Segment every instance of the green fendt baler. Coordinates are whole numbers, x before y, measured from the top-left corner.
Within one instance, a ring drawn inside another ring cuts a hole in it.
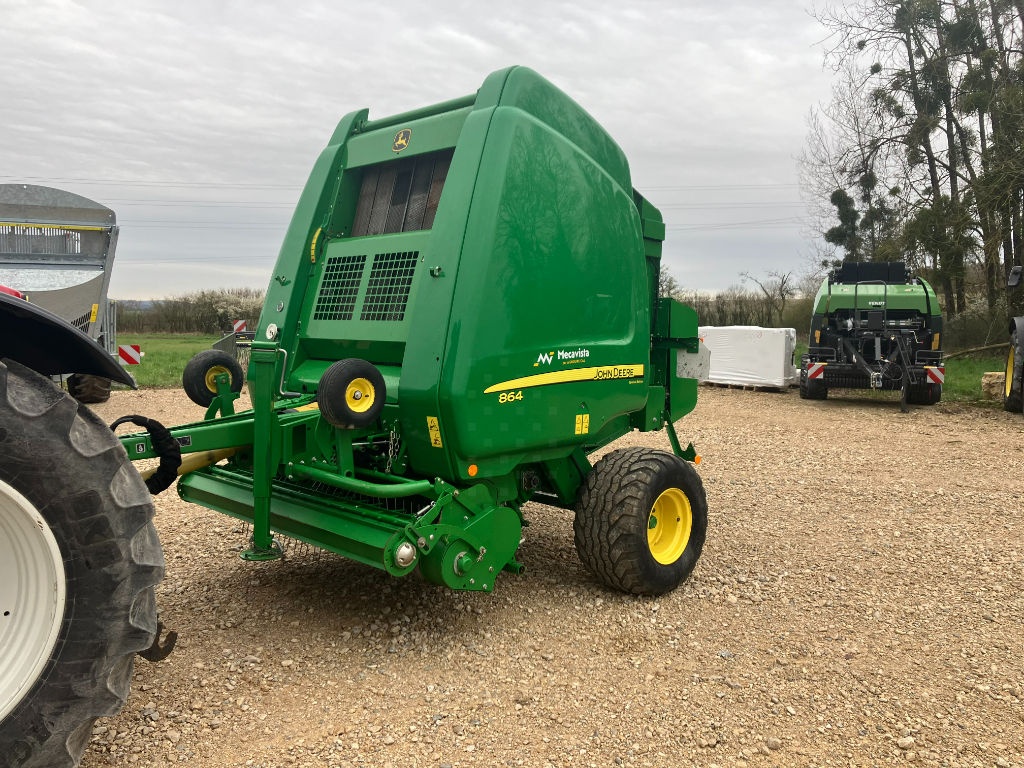
[[[932,405],[940,401],[945,372],[941,345],[942,323],[941,310],[934,290],[924,278],[908,275],[904,262],[844,262],[826,276],[815,297],[807,352],[801,357],[800,396],[805,399],[826,399],[831,388],[857,388],[901,392],[901,408],[906,410],[907,404]]]
[[[161,440],[156,430],[121,438],[134,459],[162,455],[162,474],[174,476],[173,443],[186,454],[178,487],[182,498],[253,523],[253,541],[246,558],[269,559],[281,554],[274,535],[289,536],[401,576],[418,570],[426,580],[458,589],[490,591],[501,570],[516,571],[526,501],[575,510],[575,542],[584,564],[608,585],[643,595],[666,592],[687,577],[701,553],[708,514],[692,445],[682,449],[671,424],[695,408],[700,350],[694,310],[656,295],[664,227],[659,211],[633,189],[628,164],[620,148],[582,108],[534,72],[517,66],[490,75],[475,95],[384,119],[369,120],[366,109],[345,115],[316,163],[298,204],[273,272],[247,370],[253,410],[235,414],[232,405],[244,377],[231,355],[203,352],[184,371],[185,390],[208,411],[204,421],[174,428]],[[673,452],[638,449],[613,450],[593,466],[587,456],[629,432],[667,429]]]

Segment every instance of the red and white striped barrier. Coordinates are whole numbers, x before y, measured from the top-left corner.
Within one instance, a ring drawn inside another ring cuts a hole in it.
[[[132,365],[136,365],[141,363],[142,354],[140,345],[118,345],[118,355],[123,364]]]
[[[807,370],[807,379],[814,379],[823,378],[826,364],[824,363],[808,363]]]

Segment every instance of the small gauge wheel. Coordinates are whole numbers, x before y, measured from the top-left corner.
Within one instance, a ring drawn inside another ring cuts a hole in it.
[[[383,375],[374,365],[362,359],[349,358],[335,362],[325,372],[318,385],[317,400],[322,415],[327,422],[340,428],[355,429],[368,427],[377,420],[385,404],[386,389]]]
[[[244,382],[244,372],[235,357],[221,350],[212,349],[199,352],[186,364],[182,378],[183,389],[193,402],[203,407],[209,406],[217,394],[216,378],[219,374],[226,373],[230,375],[230,387],[232,392],[240,392]]]

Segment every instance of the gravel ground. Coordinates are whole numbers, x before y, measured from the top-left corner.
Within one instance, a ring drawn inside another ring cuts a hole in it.
[[[947,766],[1024,766],[1024,419],[1001,411],[941,405],[900,414],[897,404],[855,397],[802,402],[796,394],[701,388],[698,409],[678,425],[681,437],[697,444],[709,505],[709,532],[702,559],[689,581],[667,597],[641,600],[604,590],[582,569],[573,550],[571,514],[533,504],[526,509],[531,525],[519,556],[528,571],[502,577],[492,595],[456,593],[410,578],[396,582],[381,572],[316,550],[293,549],[282,562],[251,564],[237,558],[245,537],[234,520],[181,502],[172,490],[157,498],[157,523],[166,553],[168,573],[158,593],[163,621],[181,634],[176,651],[162,663],[137,662],[131,697],[121,716],[99,721],[82,765],[320,766],[873,766],[908,763]],[[180,392],[118,392],[98,410],[106,417],[140,412],[172,424],[203,416]],[[621,443],[668,447],[664,435],[634,435]]]

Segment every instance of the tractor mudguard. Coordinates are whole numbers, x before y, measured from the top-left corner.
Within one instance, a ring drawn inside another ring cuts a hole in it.
[[[1009,327],[1008,329],[1011,337],[1015,337],[1018,339],[1024,339],[1024,317],[1019,316],[1017,317],[1012,317],[1009,322]]]
[[[0,291],[0,332],[4,357],[15,360],[42,374],[55,375],[70,371],[82,374],[92,374],[137,388],[134,378],[98,343],[56,315],[23,299]]]

